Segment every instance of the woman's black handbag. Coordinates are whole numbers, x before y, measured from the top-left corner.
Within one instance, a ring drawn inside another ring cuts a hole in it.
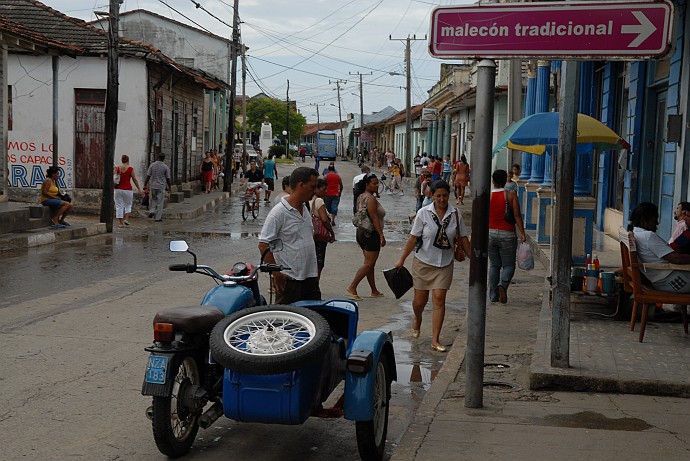
[[[70,195],[66,193],[62,194],[57,195],[63,200],[63,201],[71,203],[72,199]]]
[[[504,218],[508,223],[515,224],[516,220],[512,209],[509,204],[508,197],[508,192],[504,191],[506,203],[506,207],[504,213]]]
[[[401,298],[409,289],[413,287],[413,282],[412,275],[404,266],[399,269],[393,268],[382,271],[389,287],[397,299]]]

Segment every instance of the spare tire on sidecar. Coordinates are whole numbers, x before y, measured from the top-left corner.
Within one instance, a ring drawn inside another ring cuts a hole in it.
[[[210,349],[216,362],[225,368],[252,375],[271,375],[294,371],[313,363],[325,354],[331,342],[331,330],[326,320],[319,314],[309,309],[284,305],[271,305],[267,306],[257,306],[240,310],[228,316],[216,324],[210,335]]]

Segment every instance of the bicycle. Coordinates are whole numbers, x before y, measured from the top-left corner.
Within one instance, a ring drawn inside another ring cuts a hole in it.
[[[379,195],[386,191],[390,189],[390,186],[385,182],[387,178],[385,174],[384,175],[383,173],[379,179],[378,193]]]
[[[379,182],[378,193],[379,195],[386,191],[390,194],[394,194],[394,190],[390,187],[392,187],[392,180],[390,184],[386,182],[387,177],[383,173],[380,179],[379,178]],[[400,185],[396,185],[396,189],[402,196],[403,192],[403,191]]]
[[[242,217],[243,221],[246,221],[250,212],[251,212],[253,218],[256,219],[258,215],[259,209],[259,202],[256,191],[260,186],[251,187],[250,188],[248,184],[243,195],[242,212]]]

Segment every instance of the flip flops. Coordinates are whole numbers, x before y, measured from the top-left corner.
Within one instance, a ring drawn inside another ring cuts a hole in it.
[[[353,293],[346,292],[345,298],[356,301],[361,301],[363,298],[360,296],[356,294],[351,294]]]
[[[61,224],[52,224],[50,227],[54,229],[60,229],[65,228],[65,225]]]
[[[383,297],[386,295],[383,293],[379,293],[375,294],[372,294],[368,297],[373,298],[378,298]]]

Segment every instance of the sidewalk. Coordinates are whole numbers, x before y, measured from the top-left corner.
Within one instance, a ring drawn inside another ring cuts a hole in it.
[[[690,409],[690,383],[690,340],[679,323],[649,323],[644,343],[637,342],[637,333],[629,332],[629,323],[612,315],[617,308],[596,297],[574,296],[571,305],[570,369],[550,368],[551,317],[544,269],[538,268],[530,272],[517,271],[506,305],[487,303],[483,408],[473,409],[464,407],[466,331],[463,325],[439,373],[419,408],[415,418],[390,458],[395,461],[452,459],[475,460],[545,460],[550,459],[625,460],[690,460],[690,435],[687,429],[687,417]],[[598,253],[603,264],[614,268],[619,258],[617,243],[608,237],[599,236]],[[548,260],[548,250],[541,259]]]
[[[46,224],[32,229],[27,226],[20,226],[20,229],[9,232],[0,233],[0,253],[10,251],[22,250],[32,247],[82,238],[106,233],[106,224],[100,223],[98,214],[71,214],[67,219],[71,226],[61,229],[52,229]],[[166,204],[163,215],[163,221],[176,219],[183,220],[195,219],[207,211],[227,202],[231,199],[231,192],[214,191],[210,194],[199,193],[187,198],[183,202],[173,203],[166,199]],[[0,219],[3,219],[3,213],[15,213],[19,209],[28,208],[35,204],[28,204],[13,202],[0,204]],[[146,209],[140,209],[135,203],[131,217],[148,219]],[[232,184],[232,193],[233,197],[237,194],[239,179]],[[119,224],[114,218],[114,227]]]

